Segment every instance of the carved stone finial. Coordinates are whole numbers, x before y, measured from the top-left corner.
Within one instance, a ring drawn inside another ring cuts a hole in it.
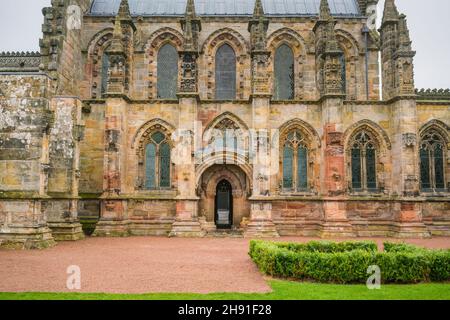
[[[261,17],[265,15],[263,7],[262,2],[261,0],[256,0],[253,15],[255,17]]]
[[[328,0],[321,0],[320,5],[319,19],[322,20],[328,20],[332,19],[331,12],[329,5]]]
[[[399,50],[404,52],[405,51],[410,51],[412,50],[411,43],[412,43],[410,37],[409,30],[407,25],[406,16],[402,13],[399,17],[399,23],[398,27],[399,37]]]
[[[122,19],[132,20],[131,19],[131,15],[128,0],[121,0],[120,6],[119,7],[118,16]]]
[[[394,0],[386,0],[385,3],[383,16],[382,21],[382,26],[387,23],[392,22],[398,22],[399,18],[399,13]]]
[[[255,5],[253,16],[249,23],[248,29],[251,34],[252,51],[265,51],[267,46],[267,33],[269,22],[266,16],[265,18],[262,2],[261,0],[256,0]]]
[[[198,34],[201,30],[201,22],[196,15],[195,9],[195,5],[194,0],[188,0],[186,7],[185,14],[184,18],[181,21],[181,26],[183,31],[184,39],[184,51],[189,52],[198,52]]]
[[[106,52],[111,53],[123,53],[125,52],[124,47],[122,42],[123,36],[122,30],[122,26],[119,15],[117,15],[115,20],[114,27],[113,36],[111,45]]]
[[[194,0],[188,0],[187,2],[185,14],[186,17],[196,18],[196,16],[195,5]]]

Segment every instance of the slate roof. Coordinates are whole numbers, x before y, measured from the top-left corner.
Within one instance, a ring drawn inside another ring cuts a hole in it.
[[[196,12],[199,16],[251,16],[253,12],[255,0],[195,0]],[[131,14],[134,16],[180,16],[184,14],[187,0],[129,0]],[[271,16],[317,16],[319,11],[320,0],[262,0],[266,15]],[[332,14],[336,16],[361,16],[359,8],[356,0],[328,0]],[[120,2],[120,0],[94,0],[91,7],[90,15],[98,15],[111,16],[117,13]]]

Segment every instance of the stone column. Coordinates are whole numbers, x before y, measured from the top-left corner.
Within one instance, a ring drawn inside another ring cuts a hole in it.
[[[395,235],[402,238],[411,237],[429,237],[430,234],[423,222],[422,215],[422,201],[419,197],[419,182],[420,178],[419,174],[418,144],[417,139],[418,133],[417,122],[418,124],[416,100],[407,98],[398,100],[392,104],[392,125],[394,132],[392,143],[392,162],[393,166],[392,175],[392,190],[393,194],[399,196],[400,200],[395,206],[395,214],[396,220],[394,224]]]
[[[323,206],[324,214],[324,220],[322,224],[321,237],[353,236],[352,227],[347,218],[346,211],[345,195],[346,189],[344,175],[344,167],[343,124],[343,102],[345,98],[345,86],[342,80],[342,73],[341,57],[343,53],[337,40],[335,32],[336,20],[333,18],[327,1],[323,0],[320,3],[320,11],[319,18],[313,30],[316,35],[316,64],[319,86],[321,93],[323,139],[321,175],[321,192],[324,198]]]
[[[50,103],[50,108],[54,112],[55,118],[53,125],[50,131],[49,146],[49,163],[48,194],[53,199],[43,202],[43,209],[47,216],[48,224],[52,231],[55,240],[76,240],[84,238],[82,228],[78,218],[78,195],[79,165],[79,143],[83,136],[83,131],[84,127],[81,124],[81,113],[82,103],[78,98],[68,97],[54,97]]]
[[[104,162],[103,189],[100,219],[93,235],[96,236],[129,236],[129,224],[127,212],[127,201],[121,198],[121,193],[124,187],[126,171],[126,156],[127,152],[126,147],[127,117],[126,102],[124,98],[120,97],[111,97],[107,99],[105,107],[105,141]]]
[[[253,165],[253,174],[252,178],[253,191],[252,196],[248,199],[251,203],[250,220],[244,235],[246,237],[280,237],[272,218],[272,204],[270,200],[270,181],[271,177],[270,154],[270,134],[268,130],[268,120],[270,112],[270,95],[254,95],[252,99],[253,116],[252,137],[250,147],[254,156],[251,160]]]
[[[201,229],[201,225],[198,218],[198,207],[199,199],[196,194],[195,167],[193,152],[193,143],[195,128],[194,129],[197,112],[197,94],[179,93],[179,104],[180,112],[178,129],[174,138],[176,146],[173,155],[176,168],[176,174],[178,193],[176,199],[176,218],[169,236],[174,237],[201,237],[207,233]]]
[[[343,125],[342,121],[343,113],[343,101],[342,97],[325,97],[322,102],[323,149],[322,156],[321,180],[322,182],[321,188],[324,199],[323,207],[324,213],[324,220],[322,224],[321,237],[348,237],[353,236],[352,227],[346,215],[346,202],[344,201],[344,195],[346,191],[345,178],[344,148],[342,140],[343,134]]]
[[[50,110],[48,100],[41,88],[48,84],[47,76],[40,75],[28,76],[20,75],[1,75],[0,84],[4,89],[0,98],[0,247],[24,249],[52,247],[55,243],[47,223],[45,214],[41,209],[41,200],[47,198],[48,153],[48,136],[53,114]],[[21,54],[12,54],[0,56],[1,63],[7,65]],[[23,59],[34,59],[34,56],[24,56]]]

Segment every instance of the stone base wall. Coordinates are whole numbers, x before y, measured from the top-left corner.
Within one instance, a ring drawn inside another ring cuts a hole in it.
[[[175,220],[176,203],[172,200],[155,200],[133,199],[128,199],[121,202],[124,209],[120,216],[109,216],[103,215],[98,222],[93,235],[96,236],[168,236],[172,229],[172,225]],[[92,214],[92,209],[96,208],[93,200],[82,201],[84,210],[90,209],[88,213]]]
[[[55,241],[47,224],[46,218],[42,211],[41,202],[38,200],[0,200],[0,247],[20,249],[38,249],[50,247],[55,245]]]
[[[391,201],[387,200],[377,201],[363,200],[357,201],[344,201],[347,220],[341,222],[351,226],[351,236],[358,237],[378,237],[419,238],[433,236],[450,236],[450,205],[447,201],[424,202],[417,202],[418,212],[412,219],[402,219],[402,207],[410,202]],[[274,222],[278,231],[281,236],[314,236],[327,237],[323,230],[329,227],[329,222],[325,221],[322,199],[313,201],[274,201],[272,213]]]
[[[340,221],[327,221],[324,214],[324,200],[317,199],[300,201],[277,200],[272,202],[272,221],[268,220],[280,236],[300,236],[330,238],[341,235],[347,237],[376,237],[421,238],[433,236],[450,236],[450,204],[446,201],[417,202],[414,207],[419,209],[418,215],[411,219],[404,219],[405,214],[402,208],[410,208],[410,203],[392,200],[342,200],[342,205],[345,209],[347,219]],[[80,223],[69,216],[69,204],[63,201],[19,200],[1,200],[0,205],[0,246],[11,248],[45,248],[55,245],[55,240],[77,240],[83,237]],[[176,221],[176,200],[126,200],[126,219],[101,218],[96,227],[94,236],[180,236],[174,230],[181,230],[185,227],[191,229],[191,225],[180,225],[193,222]],[[79,214],[84,219],[89,218],[98,219],[98,211],[101,200],[81,200],[78,205]],[[206,236],[214,225],[204,222],[193,236]],[[245,237],[256,237],[261,235],[249,231],[249,225],[241,226]],[[57,217],[63,217],[65,211],[68,216],[66,220],[53,219],[55,211],[59,211]],[[266,236],[273,236],[275,232],[271,232]],[[252,231],[259,229],[255,225]]]

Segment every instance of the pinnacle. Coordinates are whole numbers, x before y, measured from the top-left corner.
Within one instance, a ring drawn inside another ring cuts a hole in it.
[[[191,17],[191,18],[196,16],[195,5],[194,0],[188,0],[187,2],[185,14],[186,16]]]
[[[399,13],[394,0],[386,0],[385,3],[383,16],[382,23],[383,24],[390,21],[398,21],[399,17]]]
[[[328,0],[321,0],[320,5],[320,9],[319,18],[322,20],[328,20],[332,18],[331,15],[331,13],[329,5]]]
[[[262,2],[261,0],[256,0],[254,10],[253,16],[255,17],[259,17],[264,16],[264,11],[263,7]]]
[[[131,15],[129,5],[128,0],[121,0],[119,9],[118,14],[118,16],[122,19],[131,19]]]

